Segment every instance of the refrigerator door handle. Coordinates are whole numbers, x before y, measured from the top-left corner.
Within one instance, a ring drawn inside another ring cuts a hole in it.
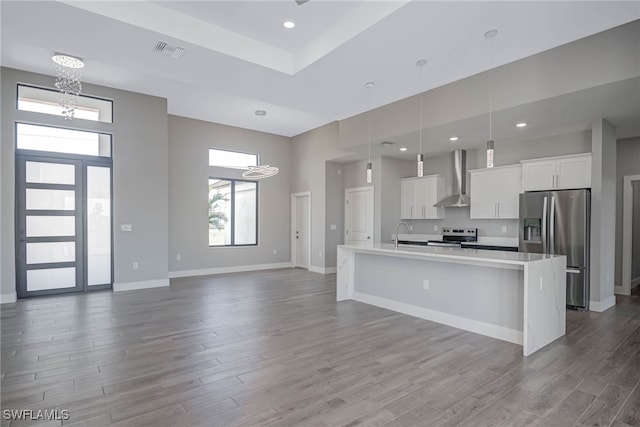
[[[555,197],[551,196],[550,220],[550,236],[549,240],[550,254],[555,255]]]
[[[541,235],[543,246],[543,253],[548,253],[547,244],[547,201],[548,197],[546,195],[543,200],[542,219],[542,237]]]
[[[568,268],[567,270],[566,268],[566,272],[570,274],[580,274],[582,271],[579,269]]]

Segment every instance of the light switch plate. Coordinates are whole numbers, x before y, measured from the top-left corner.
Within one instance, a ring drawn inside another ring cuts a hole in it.
[[[330,230],[336,230],[337,228],[338,227],[334,224],[331,224],[330,226]]]
[[[131,232],[132,230],[132,225],[130,224],[121,224],[120,230],[123,232]]]

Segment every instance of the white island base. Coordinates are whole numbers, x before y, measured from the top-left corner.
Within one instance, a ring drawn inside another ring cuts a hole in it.
[[[524,253],[436,247],[413,247],[401,246],[396,250],[393,244],[378,244],[372,247],[349,245],[338,246],[337,301],[350,299],[518,344],[523,346],[523,355],[528,356],[566,333],[566,257]]]

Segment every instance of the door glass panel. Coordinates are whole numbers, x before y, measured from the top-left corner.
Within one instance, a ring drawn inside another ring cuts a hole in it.
[[[231,229],[230,225],[231,207],[231,181],[211,179],[209,181],[209,245],[214,246],[231,245]]]
[[[255,182],[241,182],[237,181],[235,187],[235,213],[234,224],[235,228],[234,233],[235,241],[235,245],[256,244],[256,229],[257,219],[256,221],[257,208],[256,203],[257,199],[256,195],[257,185]]]
[[[34,189],[28,188],[30,189],[26,189],[26,210],[75,210],[75,192],[68,190],[35,189]]]
[[[26,183],[33,183],[62,184],[75,185],[75,165],[71,164],[50,163],[42,162],[36,162],[26,161]]]
[[[53,289],[68,288],[72,288],[76,286],[76,267],[69,267],[67,268],[41,269],[37,270],[27,270],[27,291],[37,291]]]
[[[67,236],[75,236],[75,216],[26,216],[26,231],[27,237]]]
[[[87,166],[87,274],[89,286],[107,284],[111,284],[111,173],[110,168],[105,167]]]
[[[53,263],[60,262],[71,262],[75,261],[75,242],[41,242],[37,243],[26,243],[26,250],[27,264]]]

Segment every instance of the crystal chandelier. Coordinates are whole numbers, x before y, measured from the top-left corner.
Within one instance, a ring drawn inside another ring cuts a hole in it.
[[[276,175],[279,171],[279,167],[271,166],[267,164],[261,164],[263,165],[248,166],[246,171],[242,175],[244,178],[253,179],[253,180],[267,178]],[[263,117],[267,114],[265,110],[256,110],[254,114],[260,118],[260,127],[262,131],[262,125]],[[261,140],[260,159],[262,161],[262,152],[263,144]]]
[[[58,101],[62,109],[62,114],[65,119],[69,120],[73,119],[77,103],[77,99],[82,89],[80,80],[82,76],[82,72],[85,65],[83,60],[79,58],[59,53],[55,53],[52,57],[56,72],[56,78],[55,87],[59,90],[60,94]]]

